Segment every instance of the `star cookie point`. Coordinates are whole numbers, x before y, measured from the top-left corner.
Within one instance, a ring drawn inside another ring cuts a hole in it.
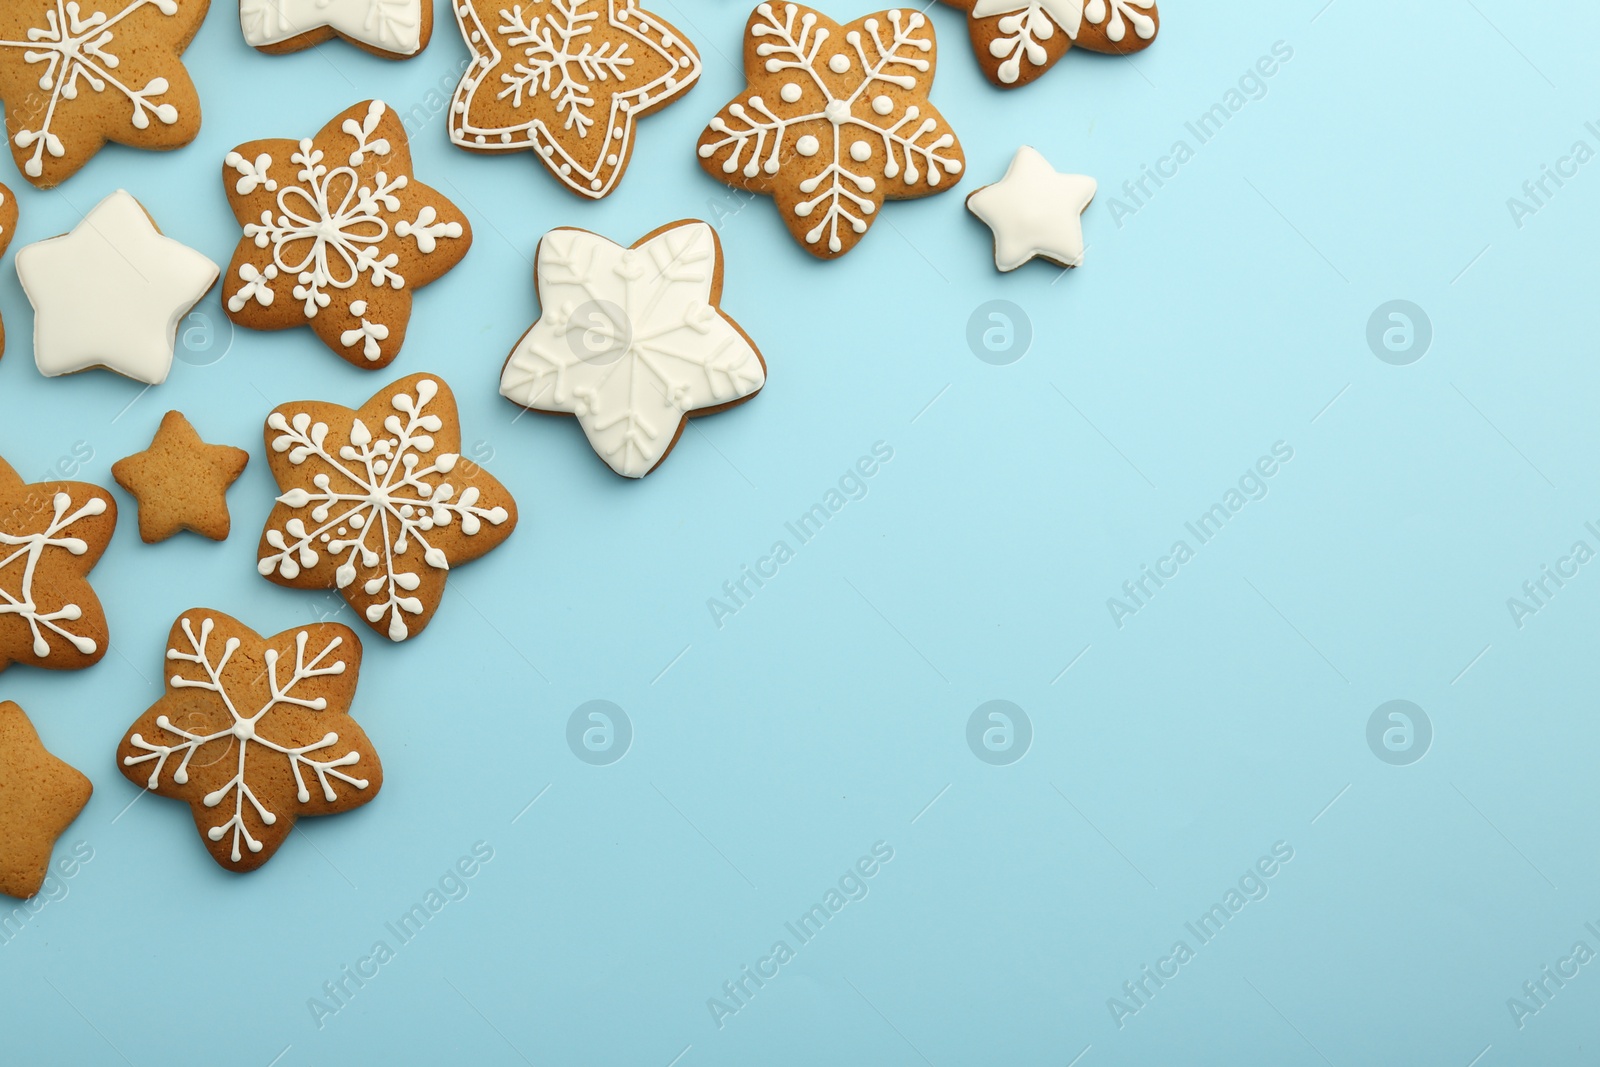
[[[92,783],[83,774],[47,751],[29,718],[15,702],[0,702],[0,894],[23,899],[33,898],[45,884],[54,844],[87,805],[93,791]]]

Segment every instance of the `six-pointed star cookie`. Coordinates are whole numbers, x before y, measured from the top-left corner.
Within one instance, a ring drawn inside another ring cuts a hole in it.
[[[747,22],[744,62],[748,88],[710,121],[697,146],[703,169],[725,183],[774,197],[785,225],[806,250],[824,259],[848,252],[867,230],[885,200],[923,197],[952,186],[965,163],[956,135],[927,98],[936,71],[935,29],[919,11],[888,10],[843,25],[797,3],[760,3]]]
[[[330,349],[357,367],[374,370],[388,365],[401,350],[410,316],[413,291],[439,278],[459,263],[471,244],[471,230],[465,216],[443,195],[414,179],[407,136],[398,114],[377,100],[357,104],[333,119],[314,139],[253,141],[228,154],[223,169],[228,198],[244,234],[228,270],[225,306],[235,324],[269,331],[308,324]]]
[[[356,411],[330,403],[300,402],[278,406],[268,418],[265,432],[269,462],[282,493],[268,518],[258,551],[258,572],[276,583],[300,589],[336,588],[372,627],[397,642],[422,631],[439,605],[449,568],[481,556],[502,543],[516,525],[516,506],[503,486],[479,465],[460,460],[460,424],[453,394],[434,376],[415,375],[393,382]]]
[[[12,701],[0,702],[0,894],[26,899],[38,894],[48,874],[51,854],[55,842],[89,802],[93,786],[85,776],[47,751],[23,709]]]
[[[1026,85],[1049,69],[1074,45],[1098,53],[1126,55],[1143,50],[1152,43],[1159,29],[1159,16],[1155,0],[945,0],[949,4],[967,11],[969,31],[980,66],[992,83],[1005,89]]]
[[[121,189],[98,204],[70,233],[21,248],[15,259],[20,282],[35,310],[34,353],[39,372],[53,377],[100,366],[153,386],[163,383],[170,372],[178,327],[187,313],[217,281],[218,267],[202,254],[162,234],[136,199]]]
[[[6,0],[0,7],[0,100],[4,101],[11,148],[18,167],[32,184],[47,189],[69,178],[108,141],[148,149],[172,149],[191,143],[200,129],[200,105],[193,83],[179,58],[202,24],[210,0]]]
[[[274,55],[295,52],[338,37],[382,58],[403,59],[418,54],[428,45],[433,25],[432,0],[240,0],[240,20],[246,42],[261,52]]]
[[[522,152],[530,149],[569,190],[597,200],[615,188],[634,149],[634,120],[666,106],[690,89],[702,73],[698,50],[673,25],[629,0],[527,0],[521,4],[494,0],[452,0],[457,20],[473,58],[450,105],[450,140],[473,152]]]
[[[1098,189],[1095,180],[1086,176],[1057,173],[1039,152],[1026,145],[1019,148],[1001,181],[978,189],[967,197],[967,208],[993,230],[995,266],[1002,272],[1014,270],[1038,255],[1067,268],[1080,266],[1085,252],[1081,217]]]
[[[3,255],[14,237],[18,218],[18,207],[16,198],[10,189],[0,183],[0,255]],[[3,322],[0,322],[0,354],[4,353],[5,334]]]
[[[110,541],[116,522],[116,504],[107,491],[90,484],[65,480],[26,484],[9,465],[0,459],[0,670],[16,661],[52,669],[79,669],[93,665],[104,656],[108,639],[105,614],[86,577]]]
[[[752,340],[719,307],[723,269],[720,243],[712,227],[695,219],[664,225],[627,249],[588,231],[561,227],[540,240],[535,275],[542,316],[519,341],[503,367],[500,392],[530,410],[575,415],[595,451],[616,473],[637,479],[656,468],[678,440],[689,417],[723,410],[752,397],[765,383],[766,367]]]
[[[117,482],[136,498],[140,536],[147,543],[156,543],[186,529],[218,541],[226,539],[231,526],[225,492],[244,470],[250,456],[244,449],[205,443],[180,411],[168,411],[148,449],[115,462],[111,470]]]
[[[287,838],[299,817],[343,813],[372,800],[381,789],[383,773],[373,745],[349,714],[362,656],[360,641],[346,625],[320,622],[266,638],[221,612],[197,608],[182,614],[170,630],[164,664],[165,692],[131,727],[117,749],[117,764],[127,779],[157,794],[187,802],[212,858],[225,869],[242,872],[262,867]]]
[[[702,73],[698,52],[676,28],[631,0],[452,0],[458,23],[473,57],[454,94],[449,119],[451,141],[465,149],[488,153],[530,150],[573,192],[596,200],[611,193],[626,167],[633,147],[635,119],[666,106],[690,88]]]

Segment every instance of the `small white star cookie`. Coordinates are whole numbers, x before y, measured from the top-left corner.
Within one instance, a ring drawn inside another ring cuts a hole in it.
[[[1085,250],[1081,217],[1096,193],[1096,180],[1082,175],[1057,173],[1037,150],[1025,145],[1019,148],[1001,181],[980,188],[967,197],[967,208],[993,230],[995,267],[1002,272],[1010,272],[1039,256],[1065,267],[1081,266]]]

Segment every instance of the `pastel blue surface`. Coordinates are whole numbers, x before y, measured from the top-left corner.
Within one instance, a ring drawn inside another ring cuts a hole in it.
[[[1241,0],[1168,7],[1159,42],[1133,61],[1074,53],[1022,92],[986,86],[954,9],[932,10],[943,50],[933,97],[963,139],[970,171],[953,193],[889,206],[856,252],[824,265],[791,243],[768,200],[746,201],[703,175],[690,147],[704,122],[738,90],[743,5],[732,0],[654,0],[703,52],[705,76],[685,99],[643,122],[631,171],[608,201],[579,203],[527,157],[475,158],[448,145],[440,109],[466,54],[444,2],[425,54],[390,64],[338,43],[284,58],[246,49],[229,0],[218,0],[187,57],[206,108],[199,142],[170,156],[111,148],[55,193],[35,191],[0,162],[23,210],[16,246],[62,232],[119,185],[136,194],[168,233],[226,264],[238,236],[218,176],[225,151],[253,137],[310,135],[338,110],[373,95],[430,119],[414,135],[417,173],[468,211],[477,239],[463,266],[419,295],[405,350],[388,371],[365,373],[333,357],[309,334],[229,333],[214,291],[169,382],[150,392],[104,371],[45,381],[30,361],[31,314],[6,257],[0,292],[10,343],[0,374],[4,456],[30,478],[92,450],[79,476],[110,486],[110,463],[145,446],[165,409],[184,409],[205,437],[251,448],[228,542],[140,543],[131,499],[93,580],[109,616],[115,652],[77,675],[9,669],[0,692],[28,709],[49,747],[94,779],[95,799],[60,843],[94,856],[0,938],[5,1063],[298,1065],[339,1063],[628,1064],[1578,1064],[1600,1039],[1600,964],[1573,946],[1600,951],[1596,689],[1600,578],[1565,558],[1600,551],[1593,282],[1600,164],[1561,160],[1600,149],[1593,8],[1566,10],[1561,34],[1505,5]],[[140,794],[112,765],[116,740],[159,693],[164,635],[180,610],[211,605],[268,634],[330,614],[339,599],[273,587],[254,573],[256,537],[274,497],[259,430],[272,405],[312,397],[355,406],[395,376],[439,372],[461,402],[464,447],[515,493],[522,524],[502,549],[456,572],[426,634],[398,648],[369,632],[355,712],[385,762],[383,795],[355,814],[306,822],[264,870],[238,878],[208,859],[181,804]],[[495,392],[501,360],[537,313],[529,257],[547,228],[580,225],[624,242],[687,215],[717,221],[728,263],[724,305],[765,351],[771,384],[749,405],[696,423],[658,472],[636,484],[610,474],[570,420],[524,418]],[[1100,182],[1084,269],[993,271],[988,233],[961,205],[1023,143]],[[1023,359],[995,366],[968,347],[969,317],[991,299],[1015,303],[1033,334]],[[632,747],[608,766],[577,758],[567,723],[591,699],[624,708]],[[786,529],[877,446],[893,455],[805,544]],[[474,849],[493,854],[407,942],[390,929]],[[794,556],[718,626],[707,604],[783,540]],[[891,853],[808,941],[789,929],[876,848]],[[1423,320],[1379,318],[1376,356],[1368,319],[1391,299],[1421,306],[1432,346],[1394,354]],[[1206,543],[1185,527],[1219,502],[1228,520]],[[1189,124],[1220,102],[1228,116],[1203,144]],[[1394,699],[1413,701],[1423,718],[1368,720]],[[968,720],[991,699],[1022,708],[1006,720]],[[1240,81],[1278,46],[1273,76]],[[1190,929],[1219,903],[1221,934]]]

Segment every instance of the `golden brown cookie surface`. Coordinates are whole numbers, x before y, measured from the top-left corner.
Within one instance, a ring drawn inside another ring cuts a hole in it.
[[[957,182],[966,162],[955,133],[926,96],[934,78],[937,50],[933,25],[919,11],[894,9],[869,15],[843,26],[809,8],[793,3],[761,3],[748,18],[744,56],[747,88],[712,120],[699,139],[698,154],[705,172],[730,185],[773,196],[789,233],[808,251],[823,259],[847,253],[865,234],[885,200],[918,198],[948,189]]]
[[[407,138],[399,116],[382,101],[359,103],[334,118],[315,138],[263,140],[243,144],[225,158],[223,173],[228,199],[244,233],[224,279],[224,303],[230,318],[239,325],[267,331],[308,325],[331,350],[357,367],[378,370],[393,361],[403,345],[415,290],[441,277],[461,261],[471,244],[471,228],[464,214],[441,193],[415,180]]]
[[[79,669],[93,665],[105,655],[108,639],[105,615],[87,577],[110,541],[116,522],[116,504],[108,492],[91,484],[67,480],[26,484],[9,465],[0,459],[0,669],[17,662],[53,669]]]
[[[227,539],[231,524],[225,492],[244,470],[250,455],[244,449],[205,443],[180,411],[168,411],[148,449],[113,463],[112,472],[116,481],[136,499],[141,538],[148,544],[162,541],[185,529],[217,541]]]
[[[36,896],[46,879],[54,843],[88,803],[93,786],[85,776],[47,751],[28,717],[16,703],[7,701],[0,703],[0,894],[26,899]]]
[[[200,129],[200,106],[196,90],[180,58],[205,18],[209,0],[7,0],[0,7],[0,98],[5,104],[7,129],[14,160],[29,182],[44,189],[59,184],[81,168],[107,141],[148,149],[173,149],[192,142]]]
[[[397,642],[421,632],[437,610],[450,568],[484,555],[504,541],[517,523],[517,510],[509,492],[483,468],[460,459],[460,422],[452,392],[437,376],[418,374],[391,383],[357,411],[327,402],[307,401],[281,405],[268,416],[265,433],[269,464],[282,492],[267,521],[258,551],[258,571],[274,583],[300,589],[337,589],[374,629]]]
[[[626,169],[633,146],[636,120],[668,105],[688,90],[701,75],[701,63],[696,49],[674,26],[630,0],[526,0],[511,5],[501,0],[451,0],[457,20],[473,58],[452,98],[450,136],[456,145],[479,153],[531,151],[570,191],[595,200],[611,193]]]
[[[127,779],[159,795],[187,802],[209,853],[225,869],[243,872],[263,866],[289,836],[298,817],[343,813],[371,801],[382,786],[382,768],[371,742],[349,714],[362,657],[360,641],[346,625],[320,622],[265,637],[221,612],[196,607],[183,613],[170,630],[164,662],[166,692],[131,727],[117,749],[117,764]]]
[[[14,238],[19,215],[18,205],[14,193],[6,186],[0,183],[0,255],[4,254]],[[3,355],[5,342],[4,322],[0,322],[0,355]]]
[[[1044,73],[1074,46],[1103,54],[1130,55],[1151,45],[1159,29],[1159,15],[1155,0],[946,0],[967,12],[969,31],[980,66],[991,82],[1005,89],[1024,86]]]

